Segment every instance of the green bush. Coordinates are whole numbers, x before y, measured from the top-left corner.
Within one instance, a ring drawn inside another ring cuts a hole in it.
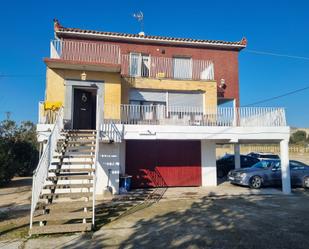
[[[0,186],[7,184],[14,176],[16,172],[16,169],[14,165],[14,156],[12,151],[13,145],[12,141],[1,138],[0,139]]]
[[[299,130],[295,132],[291,135],[290,139],[290,143],[292,144],[303,145],[303,146],[308,144],[309,137],[309,135],[307,139],[307,135],[305,131]]]
[[[15,175],[20,176],[28,176],[32,175],[33,170],[37,167],[38,159],[38,152],[36,138],[36,131],[35,126],[31,121],[23,122],[18,126],[14,121],[10,120],[5,120],[0,123],[0,185],[4,185],[8,183]]]

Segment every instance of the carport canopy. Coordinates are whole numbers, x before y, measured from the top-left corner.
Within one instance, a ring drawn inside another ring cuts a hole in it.
[[[289,142],[287,139],[285,139],[276,141],[272,140],[242,140],[228,141],[234,143],[235,164],[235,168],[240,168],[240,144],[270,144],[279,143],[280,145],[280,152],[281,168],[282,190],[284,194],[290,194],[291,192],[291,181],[289,163]]]

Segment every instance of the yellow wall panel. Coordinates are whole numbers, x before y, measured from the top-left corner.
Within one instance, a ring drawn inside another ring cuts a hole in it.
[[[52,101],[50,102],[60,101],[65,104],[65,79],[80,80],[83,72],[78,70],[54,69],[47,68],[46,93],[45,101]],[[121,85],[120,74],[118,73],[97,72],[91,71],[85,71],[87,75],[87,81],[100,81],[105,83],[104,88],[105,91],[104,96],[104,104],[108,106],[109,105],[115,105],[119,106],[121,103]],[[113,109],[114,110],[108,109],[105,112],[105,118],[111,118],[116,119],[120,117],[119,110]]]

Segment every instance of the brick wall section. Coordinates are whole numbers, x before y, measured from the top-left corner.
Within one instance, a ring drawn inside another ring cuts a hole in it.
[[[148,54],[152,56],[161,57],[168,57],[170,58],[174,56],[189,56],[193,59],[204,60],[210,60],[214,62],[215,80],[219,86],[221,78],[225,80],[227,87],[224,92],[223,97],[226,98],[235,98],[239,107],[239,89],[238,66],[238,51],[220,49],[208,48],[198,48],[190,47],[155,44],[130,43],[106,41],[98,41],[96,42],[116,44],[120,46],[122,54],[127,54],[131,52],[140,52]],[[161,53],[164,49],[165,53]]]

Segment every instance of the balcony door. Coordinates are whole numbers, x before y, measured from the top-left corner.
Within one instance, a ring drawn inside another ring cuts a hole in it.
[[[135,77],[149,77],[150,73],[150,57],[148,54],[136,53],[130,53],[130,76]]]
[[[174,57],[173,60],[173,75],[175,79],[192,79],[192,60],[191,58],[181,57]]]

